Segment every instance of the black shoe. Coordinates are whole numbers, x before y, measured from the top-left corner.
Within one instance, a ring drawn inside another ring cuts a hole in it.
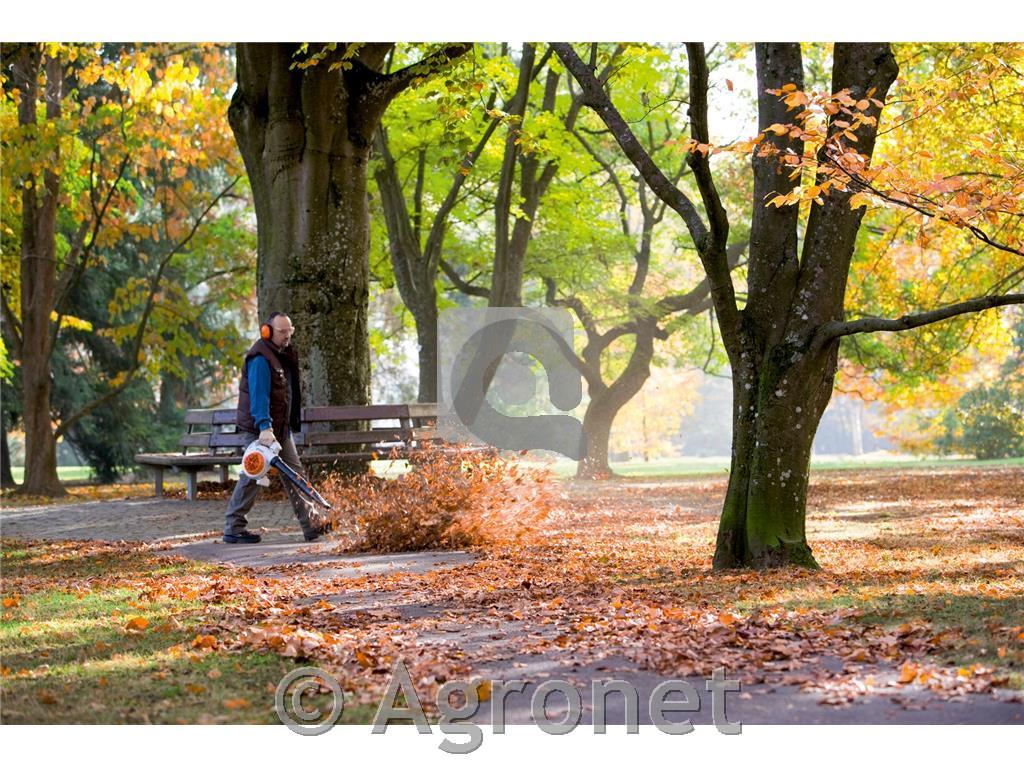
[[[261,536],[247,531],[243,531],[235,534],[224,534],[223,541],[230,544],[241,543],[252,544],[261,542]]]

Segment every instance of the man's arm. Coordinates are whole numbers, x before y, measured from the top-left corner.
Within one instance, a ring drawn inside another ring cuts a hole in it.
[[[269,414],[270,368],[268,362],[260,355],[255,355],[249,362],[247,366],[247,374],[249,385],[250,414],[257,431],[261,431],[272,428],[272,422]]]

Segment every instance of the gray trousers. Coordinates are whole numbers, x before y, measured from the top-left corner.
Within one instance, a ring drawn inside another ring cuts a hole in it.
[[[240,476],[229,502],[224,529],[224,534],[238,534],[246,529],[247,521],[247,514],[251,511],[260,487],[255,480],[240,472]],[[291,502],[295,515],[304,534],[314,530],[322,519],[313,502],[302,495],[298,491],[288,480],[282,478],[282,484]],[[304,474],[293,439],[290,434],[282,445],[279,456],[289,466],[300,474]],[[246,446],[259,437],[255,433],[241,433],[247,436]]]

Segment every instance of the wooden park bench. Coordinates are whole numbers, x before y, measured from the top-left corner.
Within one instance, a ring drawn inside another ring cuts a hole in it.
[[[434,429],[438,408],[432,403],[356,406],[318,406],[302,408],[302,430],[292,436],[304,464],[368,461],[377,459],[408,458],[417,450],[439,440]],[[235,408],[227,409],[193,409],[186,412],[187,431],[179,441],[182,451],[175,453],[141,453],[134,456],[135,463],[153,469],[155,477],[155,496],[163,496],[163,472],[168,469],[187,473],[186,493],[188,500],[195,500],[198,472],[219,469],[221,483],[228,482],[228,466],[240,464],[247,441],[235,426]]]

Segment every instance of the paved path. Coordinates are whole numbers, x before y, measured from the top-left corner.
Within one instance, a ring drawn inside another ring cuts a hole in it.
[[[321,566],[306,574],[329,578],[402,571],[422,572],[471,562],[472,556],[459,552],[434,552],[341,556],[330,553],[330,542],[304,543],[288,502],[259,502],[249,520],[251,529],[263,532],[265,540],[257,545],[224,545],[220,539],[226,500],[187,502],[175,499],[120,500],[31,507],[5,506],[0,512],[0,533],[3,537],[153,541],[187,540],[171,548],[175,553],[201,561],[268,568],[267,575],[287,578],[287,572],[273,569],[295,563]],[[728,720],[746,723],[872,723],[985,724],[1024,723],[1024,704],[999,696],[969,695],[958,701],[940,701],[921,689],[899,687],[898,696],[870,694],[845,707],[822,706],[817,694],[802,693],[797,687],[757,685],[726,695]],[[576,659],[570,647],[563,651],[529,655],[516,652],[527,632],[522,622],[509,621],[496,628],[464,625],[456,632],[427,632],[418,637],[421,644],[477,651],[494,660],[475,671],[479,676],[502,680],[527,679],[525,691],[507,696],[505,723],[531,723],[530,702],[534,691],[544,680],[564,680],[580,692],[583,701],[582,722],[587,727],[594,721],[590,683],[597,678],[628,681],[639,692],[639,723],[651,723],[646,704],[662,677],[637,668],[627,659],[612,652],[600,661]],[[401,594],[385,592],[348,593],[322,596],[347,610],[383,609],[396,611],[401,620],[450,612],[452,607],[428,603],[408,604]],[[676,721],[685,717],[698,724],[711,722],[711,699],[702,679],[690,678],[701,699],[699,711],[674,715]],[[607,723],[624,723],[624,699],[618,695],[608,696]],[[549,703],[549,718],[559,720],[556,702],[562,700],[556,693]],[[484,705],[475,720],[485,723],[490,721],[490,708]],[[895,670],[879,669],[875,678],[895,677]]]

